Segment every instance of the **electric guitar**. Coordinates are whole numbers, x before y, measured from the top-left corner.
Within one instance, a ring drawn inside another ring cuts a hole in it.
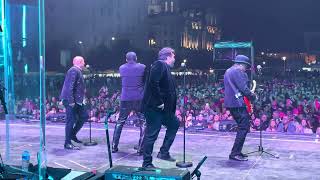
[[[253,113],[253,106],[248,97],[244,96],[244,102],[246,106],[247,110],[248,113],[251,114]],[[254,79],[252,82],[252,87],[251,91],[253,94],[256,88],[256,82]]]

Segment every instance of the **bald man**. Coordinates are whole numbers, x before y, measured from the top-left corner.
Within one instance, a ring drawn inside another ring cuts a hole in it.
[[[82,72],[85,66],[85,62],[84,58],[80,56],[76,56],[73,60],[73,65],[68,71],[66,75],[64,83],[60,97],[66,109],[66,119],[65,136],[65,140],[64,149],[79,150],[81,149],[79,147],[72,144],[71,140],[77,143],[83,143],[76,136],[82,127],[84,123],[88,118],[88,115],[84,107],[83,100],[84,100],[85,88],[84,80]]]

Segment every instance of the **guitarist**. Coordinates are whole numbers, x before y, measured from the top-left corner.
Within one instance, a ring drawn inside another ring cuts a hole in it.
[[[237,55],[234,61],[236,63],[226,71],[224,75],[224,83],[225,91],[224,106],[230,111],[238,126],[238,128],[234,144],[230,156],[229,154],[229,159],[240,161],[248,161],[247,156],[241,152],[245,141],[246,136],[250,128],[250,117],[248,112],[244,101],[244,97],[246,97],[251,101],[256,100],[256,95],[252,92],[250,90],[248,86],[248,81],[249,83],[248,77],[246,73],[246,69],[250,68],[251,64],[250,60],[247,56],[241,55]]]

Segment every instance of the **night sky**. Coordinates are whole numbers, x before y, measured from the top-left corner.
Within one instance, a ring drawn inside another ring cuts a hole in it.
[[[229,40],[244,41],[253,40],[257,49],[261,51],[264,51],[268,49],[271,51],[290,51],[295,52],[300,51],[304,51],[304,32],[320,32],[320,0],[223,0],[219,2],[219,9],[221,12],[220,24],[222,28],[223,36],[223,40]],[[217,4],[211,1],[209,4],[203,3],[207,5],[216,6]]]

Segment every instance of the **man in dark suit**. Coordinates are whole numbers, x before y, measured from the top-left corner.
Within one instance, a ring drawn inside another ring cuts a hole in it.
[[[82,71],[85,65],[84,58],[80,56],[76,56],[73,60],[73,66],[68,71],[66,75],[60,98],[62,102],[66,109],[66,118],[65,137],[65,141],[64,148],[67,149],[79,150],[80,148],[72,144],[71,141],[72,140],[77,143],[82,143],[82,141],[78,140],[77,136],[76,136],[82,127],[84,123],[88,118],[88,115],[84,107],[84,103],[83,103],[85,92],[85,86]]]
[[[231,114],[237,123],[238,127],[237,133],[233,147],[230,156],[229,154],[229,159],[240,161],[248,161],[247,156],[241,152],[245,141],[246,136],[250,128],[250,117],[245,105],[243,97],[244,96],[248,97],[251,101],[255,100],[256,96],[253,92],[251,92],[248,86],[248,81],[249,83],[248,77],[246,73],[246,69],[251,67],[251,63],[248,57],[241,55],[237,55],[234,61],[236,63],[226,71],[224,75],[224,84],[225,90],[224,105],[229,111],[230,109]]]
[[[117,120],[113,136],[112,148],[112,152],[114,153],[118,152],[118,148],[119,140],[121,135],[122,129],[127,119],[130,112],[134,110],[138,117],[140,122],[140,137],[139,141],[138,146],[134,147],[137,149],[138,156],[142,154],[142,149],[143,139],[145,127],[145,120],[143,115],[141,111],[141,103],[143,96],[144,85],[145,67],[147,67],[143,64],[137,63],[137,58],[136,53],[132,52],[128,52],[126,55],[126,61],[128,62],[120,66],[119,71],[122,82],[121,100],[120,107],[120,112],[118,120]]]
[[[176,92],[176,86],[173,78],[171,74],[171,69],[174,65],[175,59],[175,54],[173,49],[167,47],[159,50],[159,56],[158,60],[153,63],[150,70],[149,76],[146,83],[144,95],[143,100],[143,109],[146,119],[146,129],[144,138],[143,155],[143,162],[142,167],[149,168],[154,168],[154,165],[152,163],[152,157],[153,147],[156,140],[159,134],[162,125],[166,126],[167,129],[163,144],[157,157],[163,160],[172,161],[176,161],[169,155],[169,150],[174,140],[179,127],[179,122],[176,117],[175,114],[177,97]]]

